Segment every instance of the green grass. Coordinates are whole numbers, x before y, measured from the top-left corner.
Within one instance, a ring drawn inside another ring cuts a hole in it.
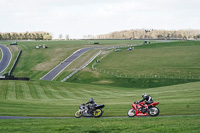
[[[186,42],[181,42],[159,43],[154,44],[137,46],[133,51],[127,51],[123,48],[121,52],[116,52],[112,51],[105,56],[102,60],[100,58],[105,55],[100,55],[97,59],[101,60],[101,62],[97,64],[93,62],[95,70],[91,69],[92,64],[86,69],[89,71],[82,71],[77,74],[68,81],[78,83],[104,84],[113,86],[136,87],[144,88],[164,86],[183,83],[192,82],[200,80],[200,45],[200,41],[190,41]]]
[[[135,50],[126,52],[126,49],[123,49],[122,52],[114,52],[110,53],[107,57],[102,60],[101,63],[95,65],[96,68],[125,75],[131,76],[131,75],[135,76],[140,75],[153,76],[151,75],[164,76],[176,76],[176,75],[185,77],[190,76],[199,77],[200,75],[200,42],[194,42],[194,44],[186,42],[175,42],[171,43],[165,43],[146,45],[135,47]]]
[[[124,133],[131,132],[142,133],[146,132],[151,133],[158,133],[162,132],[167,133],[175,132],[180,133],[198,133],[200,130],[199,124],[200,122],[200,117],[198,116],[192,117],[175,117],[163,118],[159,117],[155,118],[114,118],[110,119],[110,118],[88,119],[32,119],[10,120],[1,120],[0,123],[0,129],[1,133],[6,133],[13,132],[17,133],[26,132],[32,133],[43,132],[53,133],[57,132],[61,132],[66,133],[66,132],[71,133],[77,132],[82,133],[105,133],[109,132],[114,133]]]
[[[113,87],[83,84],[66,83],[42,81],[38,82],[28,81],[0,81],[0,115],[7,116],[73,116],[75,111],[76,111],[81,103],[87,102],[89,98],[93,97],[98,104],[105,104],[105,110],[104,116],[126,116],[129,108],[131,108],[132,102],[141,99],[141,94],[146,92],[152,96],[155,101],[159,101],[160,103],[158,106],[161,111],[160,115],[169,115],[192,114],[200,114],[200,102],[194,102],[199,100],[199,94],[200,82],[189,83],[185,84],[147,89]]]
[[[81,65],[93,55],[95,51],[88,52],[74,62],[52,82],[48,81],[38,81],[41,77],[76,50],[85,47],[98,46],[96,45],[89,45],[87,41],[84,40],[80,41],[41,41],[19,42],[17,46],[23,50],[22,55],[14,72],[14,76],[30,77],[32,81],[4,81],[0,80],[0,116],[38,116],[73,117],[75,111],[77,111],[80,104],[88,101],[92,96],[98,104],[105,104],[104,112],[103,116],[107,117],[112,116],[127,116],[127,111],[131,108],[132,102],[141,99],[141,94],[146,92],[152,96],[154,100],[161,103],[157,106],[160,110],[160,116],[169,115],[200,115],[200,109],[199,96],[200,90],[200,83],[198,78],[199,74],[199,42],[182,42],[160,43],[135,47],[135,50],[127,52],[126,49],[122,49],[122,52],[115,53],[103,52],[97,59],[104,57],[101,63],[95,65],[97,71],[91,70],[92,64],[74,76],[67,82],[61,84],[60,80],[73,70],[73,66]],[[177,116],[175,117],[166,117],[124,118],[74,119],[32,119],[10,120],[0,120],[0,132],[78,132],[87,132],[91,133],[98,132],[167,132],[199,132],[199,128],[200,116]],[[127,40],[100,40],[100,46],[125,45],[135,44],[142,42]],[[45,44],[49,49],[35,49],[35,46]],[[7,45],[10,42],[0,42]],[[100,69],[105,70],[105,73],[99,71]],[[117,73],[112,75],[110,72]]]
[[[74,40],[70,41],[19,41],[17,47],[21,49],[23,51],[19,61],[15,69],[14,70],[13,74],[18,77],[28,77],[32,80],[38,80],[42,77],[57,65],[75,51],[81,48],[88,47],[93,47],[119,45],[129,45],[142,43],[144,41],[124,40],[99,40],[97,41],[101,44],[97,45],[93,45],[91,43],[90,45],[88,40]],[[45,49],[36,49],[35,47],[39,45],[43,45],[44,44],[49,48]],[[11,43],[8,41],[2,42],[0,42],[2,44],[8,45]],[[64,77],[63,75],[60,77]]]

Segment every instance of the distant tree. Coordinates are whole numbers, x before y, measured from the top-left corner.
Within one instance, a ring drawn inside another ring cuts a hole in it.
[[[59,38],[60,40],[64,37],[63,36],[62,34],[59,34]]]
[[[159,39],[163,39],[163,35],[157,35],[158,40]]]
[[[52,36],[50,35],[44,35],[43,38],[45,40],[52,40]]]
[[[68,33],[65,37],[66,40],[69,40],[69,36]]]

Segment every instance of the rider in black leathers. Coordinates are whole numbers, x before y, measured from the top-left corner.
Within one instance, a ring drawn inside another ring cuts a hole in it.
[[[147,93],[143,93],[145,94],[142,94],[142,98],[144,99],[141,100],[137,102],[140,103],[144,101],[146,102],[145,103],[145,104],[149,104],[153,103],[153,100],[151,96],[147,95]],[[145,100],[146,100],[147,101],[145,101]]]
[[[89,98],[91,99],[85,104],[90,104],[88,105],[87,106],[89,110],[88,109],[88,113],[92,113],[93,109],[95,109],[95,106],[98,104],[95,103],[93,98]]]
[[[148,93],[143,93],[142,96],[143,99],[137,102],[140,103],[144,101],[145,101],[145,104],[149,104],[153,103],[153,100],[151,96],[149,95],[146,94]],[[143,105],[142,108],[141,108],[143,113],[145,113],[147,111],[145,107]],[[148,107],[147,108],[148,110]]]

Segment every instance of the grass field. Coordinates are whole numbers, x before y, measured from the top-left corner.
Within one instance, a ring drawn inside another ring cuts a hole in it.
[[[200,115],[200,105],[199,100],[200,86],[200,82],[198,78],[200,70],[199,57],[199,42],[188,42],[160,43],[135,47],[133,51],[126,51],[126,49],[122,49],[122,52],[104,51],[97,59],[104,57],[99,64],[94,64],[95,71],[91,68],[94,62],[74,76],[67,82],[61,83],[60,81],[76,67],[81,65],[98,51],[92,50],[87,52],[75,61],[52,82],[38,80],[46,73],[76,50],[80,48],[95,46],[87,43],[89,42],[84,40],[80,41],[41,41],[19,42],[18,48],[24,50],[21,57],[14,72],[14,76],[30,77],[32,81],[6,81],[0,80],[0,116],[17,116],[70,117],[74,117],[74,112],[78,110],[80,104],[87,102],[92,96],[97,104],[105,104],[103,117],[116,116],[127,116],[127,111],[131,108],[132,102],[141,99],[141,94],[146,92],[152,96],[154,100],[161,103],[157,106],[160,110],[160,116],[187,115]],[[150,117],[130,118],[103,118],[95,119],[91,118],[87,119],[32,119],[10,120],[0,120],[0,132],[56,132],[86,132],[90,133],[101,132],[157,132],[200,132],[199,124],[200,120],[200,116],[176,116],[174,117],[158,117],[154,118]],[[129,45],[142,42],[127,40],[110,40],[106,41],[100,41],[100,46]],[[46,43],[47,49],[35,49],[35,46]],[[8,46],[9,42],[2,42],[4,44]],[[11,50],[17,51],[15,47]],[[116,72],[117,75],[111,74]]]
[[[146,92],[152,96],[155,101],[159,101],[160,103],[158,106],[161,111],[160,115],[168,115],[191,114],[200,114],[200,103],[198,102],[199,98],[200,86],[200,82],[189,83],[185,84],[147,89],[128,88],[116,87],[110,87],[94,85],[82,84],[66,83],[42,81],[41,82],[25,81],[0,81],[0,115],[7,116],[73,116],[75,111],[76,111],[81,103],[87,102],[90,97],[93,97],[98,104],[105,104],[105,110],[104,116],[126,116],[129,108],[131,108],[132,102],[141,99],[141,94]]]
[[[159,117],[155,118],[115,118],[109,119],[111,118],[87,119],[34,119],[12,120],[1,120],[0,123],[0,129],[1,133],[8,133],[12,132],[19,133],[25,132],[34,133],[42,132],[55,133],[55,132],[72,133],[76,132],[83,133],[124,133],[131,132],[142,133],[146,132],[151,133],[158,133],[162,132],[166,133],[170,133],[174,132],[179,133],[198,133],[200,130],[199,124],[200,122],[200,117],[198,116],[192,117],[175,117],[163,118]]]
[[[67,116],[73,117],[74,112],[76,111],[81,103],[87,102],[90,97],[93,97],[98,104],[105,104],[103,117],[116,116],[127,116],[127,112],[133,101],[141,99],[141,93],[146,92],[152,96],[155,101],[159,101],[160,116],[167,115],[199,115],[200,111],[199,94],[200,82],[189,83],[185,84],[162,87],[148,89],[144,89],[115,87],[110,87],[95,85],[78,84],[70,83],[66,83],[42,81],[0,81],[0,116],[54,116],[58,117]],[[82,118],[78,119],[73,118],[71,119],[21,119],[17,120],[9,119],[0,121],[0,132],[3,133],[14,132],[18,133],[23,132],[90,132],[112,132],[116,133],[121,132],[153,132],[199,132],[200,130],[199,124],[200,120],[200,116],[177,116],[173,117],[161,117],[151,118],[147,117],[143,118],[101,118],[97,119],[93,118],[86,119]]]
[[[113,86],[136,87],[144,88],[164,86],[183,83],[192,82],[200,80],[200,46],[200,42],[190,41],[185,42],[179,42],[161,43],[157,43],[149,45],[144,45],[135,47],[133,51],[127,51],[123,48],[121,52],[116,52],[112,51],[105,56],[103,60],[99,59],[105,55],[100,55],[97,59],[102,61],[99,63],[93,63],[95,70],[92,69],[91,66],[80,72],[69,80],[70,82],[81,83],[104,84]]]
[[[129,45],[142,43],[143,41],[123,40],[99,40],[97,41],[101,44],[97,45],[93,45],[89,43],[91,41],[85,40],[75,40],[71,41],[19,41],[17,47],[23,51],[19,61],[13,73],[15,76],[22,77],[28,77],[32,80],[38,80],[57,65],[66,58],[78,49],[86,47],[93,47],[117,45]],[[36,49],[35,47],[39,45],[43,45],[44,44],[49,48],[45,49]],[[0,42],[2,44],[9,46],[10,42],[8,41],[4,41],[6,42]],[[64,77],[63,74],[62,77]]]
[[[161,76],[177,76],[188,77],[186,76],[200,77],[200,42],[190,42],[192,43],[184,42],[173,42],[169,43],[165,43],[146,45],[135,47],[136,48],[132,51],[126,51],[126,49],[123,49],[122,52],[112,52],[105,58],[99,63],[94,66],[98,69],[101,69],[112,72],[116,72],[129,76],[135,76],[139,75],[144,76],[150,76],[154,75]]]

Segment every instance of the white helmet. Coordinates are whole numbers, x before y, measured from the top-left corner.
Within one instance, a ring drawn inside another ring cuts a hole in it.
[[[143,93],[142,96],[142,97],[146,97],[147,95],[147,93]]]

